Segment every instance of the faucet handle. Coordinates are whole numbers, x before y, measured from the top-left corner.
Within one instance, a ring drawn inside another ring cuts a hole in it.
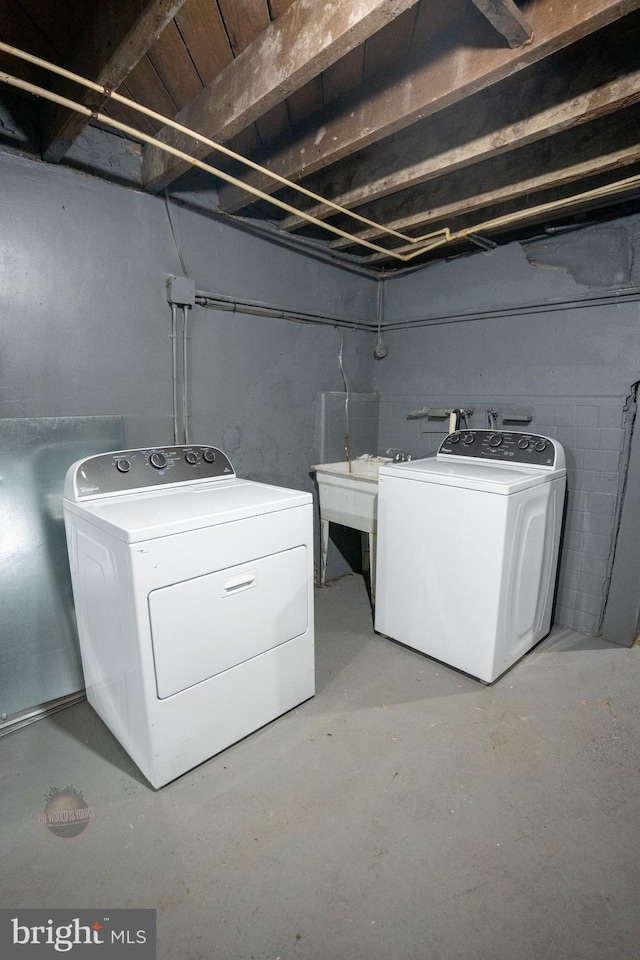
[[[411,454],[408,454],[398,448],[390,448],[386,450],[386,455],[392,457],[393,462],[397,463],[402,462],[406,462],[411,461],[412,457]]]

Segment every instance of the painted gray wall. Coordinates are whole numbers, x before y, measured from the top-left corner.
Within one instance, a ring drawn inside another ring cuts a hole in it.
[[[634,216],[577,231],[537,240],[522,246],[515,243],[492,251],[440,262],[387,280],[384,286],[386,322],[424,317],[509,308],[577,298],[613,291],[640,284],[640,217]]]
[[[171,380],[170,313],[165,294],[165,277],[183,274],[163,200],[58,167],[0,153],[2,200],[0,207],[0,417],[123,415],[128,444],[171,442]],[[194,308],[192,320],[193,438],[216,443],[231,442],[231,452],[241,456],[239,467],[256,478],[309,486],[308,467],[313,461],[313,413],[316,393],[343,388],[338,362],[340,334],[336,329]],[[174,211],[175,230],[190,274],[200,289],[348,319],[371,317],[375,306],[375,284],[370,280],[215,221],[206,215],[181,207]],[[367,391],[371,383],[370,353],[356,332],[344,330],[344,362],[356,390]]]
[[[640,246],[640,218],[636,217],[523,246],[515,245],[435,265],[385,283],[385,322],[438,316],[452,322],[385,332],[389,356],[375,365],[375,383],[382,393],[379,447],[398,446],[419,457],[434,451],[445,431],[436,421],[407,421],[406,414],[423,406],[442,407],[474,406],[473,427],[487,427],[486,407],[495,405],[503,412],[516,408],[527,408],[534,417],[528,428],[553,437],[563,444],[567,453],[569,490],[556,616],[562,623],[593,634],[599,626],[607,586],[620,494],[622,455],[628,423],[624,409],[632,384],[640,379],[640,304],[633,302],[586,306],[585,299],[621,290],[639,282],[635,256]],[[473,318],[473,311],[501,311],[501,316]]]
[[[276,483],[292,482],[309,487],[308,469],[315,460],[314,419],[317,395],[325,391],[344,389],[338,356],[343,343],[343,366],[352,391],[368,392],[372,381],[370,338],[349,330],[246,315],[195,307],[191,322],[192,438],[208,437],[228,451],[241,475]],[[284,246],[269,243],[249,231],[234,230],[200,213],[178,206],[172,213],[176,235],[188,274],[194,279],[198,290],[351,320],[372,319],[375,308],[375,282],[351,272],[323,263],[310,255],[295,254]]]
[[[133,191],[122,189],[63,169],[0,154],[0,178],[4,189],[0,209],[0,332],[2,340],[0,363],[0,413],[3,417],[124,415],[129,443],[167,441],[171,401],[168,358],[169,311],[164,296],[162,271],[180,270],[162,206]]]
[[[620,530],[616,545],[609,593],[602,628],[602,635],[606,639],[624,646],[632,646],[640,633],[640,538],[638,529],[640,513],[640,431],[634,429],[631,445],[620,523]]]

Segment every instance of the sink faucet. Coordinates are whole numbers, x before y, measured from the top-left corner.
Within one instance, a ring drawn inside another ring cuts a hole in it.
[[[394,462],[406,462],[412,460],[412,456],[397,448],[389,448],[386,452],[386,456],[391,456]]]

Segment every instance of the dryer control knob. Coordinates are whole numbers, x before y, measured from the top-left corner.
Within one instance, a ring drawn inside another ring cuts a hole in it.
[[[501,445],[503,441],[503,438],[501,434],[492,434],[489,438],[489,445],[492,447],[497,447]]]
[[[153,452],[150,457],[150,462],[153,467],[157,469],[163,469],[167,464],[167,458],[163,453],[159,452]]]
[[[206,448],[203,453],[203,459],[208,463],[213,463],[216,458],[216,454],[214,450],[210,448]]]
[[[541,452],[545,450],[547,445],[546,441],[542,440],[535,442],[535,450],[539,452]]]
[[[131,462],[125,458],[121,458],[116,461],[116,467],[119,472],[123,473],[127,473],[131,468]]]
[[[524,438],[519,439],[518,442],[518,447],[523,450],[528,448],[529,446],[529,442],[528,438]]]
[[[468,445],[472,444],[475,438],[475,435],[471,433],[466,433],[462,438],[462,440],[463,444]]]
[[[451,444],[455,444],[459,442],[460,440],[460,434],[458,433],[452,433],[448,438],[448,439]]]
[[[195,465],[198,460],[197,454],[193,451],[188,451],[185,455],[185,461],[191,465]]]

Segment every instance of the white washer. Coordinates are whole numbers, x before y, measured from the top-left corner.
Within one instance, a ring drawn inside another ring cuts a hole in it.
[[[564,451],[558,442],[535,434],[476,430],[451,433],[442,443],[436,457],[380,467],[378,501],[378,566],[375,619],[375,630],[490,684],[549,632],[566,482]]]
[[[64,510],[79,637],[88,700],[154,787],[160,787],[314,695],[312,494],[238,479],[227,457],[216,448],[193,445],[133,450],[89,457],[71,466],[66,476]]]

